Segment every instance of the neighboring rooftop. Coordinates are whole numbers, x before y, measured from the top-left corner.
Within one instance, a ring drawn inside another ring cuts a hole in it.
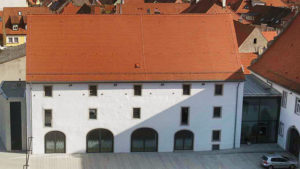
[[[234,21],[234,23],[236,34],[238,45],[239,46],[243,44],[243,43],[247,38],[253,31],[255,28],[254,26],[247,24],[243,24],[237,21]]]
[[[274,40],[274,39],[277,35],[277,32],[275,31],[263,31],[262,33],[264,37],[269,41],[267,42]]]
[[[261,57],[257,62],[250,66],[250,70],[269,80],[282,86],[298,93],[300,93],[300,71],[299,67],[300,59],[299,51],[300,47],[300,16],[298,15],[293,22],[277,39],[268,49]]]
[[[25,93],[26,83],[25,81],[4,81],[4,82],[0,84],[0,94],[2,90],[3,94],[4,92],[4,97],[8,98],[25,97]]]
[[[274,96],[281,96],[281,94],[276,90],[266,83],[256,77],[254,76],[256,75],[246,75],[246,80],[244,84],[244,97],[264,97],[269,96],[267,97]]]
[[[244,79],[238,52],[238,48],[232,18],[230,14],[220,14],[218,15],[79,15],[47,15],[32,15],[28,17],[29,25],[29,35],[27,41],[27,78],[28,82],[66,82],[89,81],[240,81]],[[84,32],[81,31],[88,26],[88,31]]]
[[[5,23],[5,30],[6,34],[20,35],[25,35],[27,31],[25,26],[27,23],[27,15],[34,14],[49,14],[52,12],[46,7],[4,7],[3,14],[3,23]],[[18,26],[18,30],[12,30],[12,26],[13,24],[17,24]]]
[[[257,54],[253,53],[240,53],[241,62],[242,66],[243,64],[244,74],[251,74],[250,70],[248,68],[257,57],[258,57]]]

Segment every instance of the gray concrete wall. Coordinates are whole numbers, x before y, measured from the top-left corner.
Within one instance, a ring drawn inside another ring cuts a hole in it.
[[[263,48],[267,48],[268,41],[265,38],[262,34],[260,30],[257,28],[256,27],[253,31],[240,46],[239,48],[239,52],[242,53],[255,53],[260,51],[258,50],[263,50]],[[255,44],[253,43],[255,38],[257,39],[257,43]]]

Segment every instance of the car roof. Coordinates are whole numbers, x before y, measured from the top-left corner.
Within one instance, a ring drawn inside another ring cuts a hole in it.
[[[264,154],[266,157],[271,158],[283,158],[283,156],[279,154]]]

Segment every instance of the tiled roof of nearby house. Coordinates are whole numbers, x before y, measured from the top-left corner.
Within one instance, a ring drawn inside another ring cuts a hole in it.
[[[274,39],[277,35],[277,32],[275,31],[263,31],[262,33],[265,38],[266,38],[268,42],[274,40]]]
[[[240,53],[241,62],[242,66],[243,64],[244,74],[251,74],[251,73],[248,68],[252,63],[258,56],[254,53]]]
[[[267,97],[274,96],[281,96],[281,94],[276,90],[269,85],[264,82],[253,75],[246,75],[246,80],[244,84],[244,91],[243,96],[246,97],[264,97],[269,96]]]
[[[25,81],[4,81],[4,82],[0,84],[1,89],[0,90],[1,95],[3,95],[2,92],[3,92],[5,96],[4,97],[8,98],[25,97],[25,93],[26,83]]]
[[[250,70],[260,75],[269,80],[298,93],[300,93],[300,71],[299,67],[300,59],[299,51],[300,47],[300,17],[299,15],[287,29],[286,31],[281,34],[278,38],[269,48],[256,63],[250,66]]]
[[[237,14],[228,7],[224,8],[222,7],[220,2],[217,0],[202,0],[196,4],[191,5],[191,6],[184,11],[184,13],[199,13],[214,14],[218,14],[227,13],[232,14],[233,19],[236,21],[242,21],[242,23],[249,23],[249,22],[243,19]]]
[[[239,1],[232,5],[232,9],[237,13],[241,14],[244,13],[248,13],[249,11],[250,6],[251,8],[251,3],[249,1],[243,0],[239,0]]]
[[[78,10],[79,11],[81,7],[79,6],[72,5],[74,4],[70,2],[71,3],[69,3],[62,9],[60,13],[63,14],[77,14]]]
[[[117,8],[117,13],[128,14],[147,14],[148,12],[148,10],[150,10],[150,14],[154,14],[155,11],[159,11],[161,15],[162,14],[178,14],[182,12],[190,6],[188,3],[127,3],[123,4],[118,4],[116,8]]]
[[[27,20],[26,16],[30,14],[50,14],[51,12],[48,8],[44,7],[5,7],[3,11],[3,23],[6,23],[5,30],[2,31],[5,31],[7,35],[10,34],[17,35],[22,34],[20,35],[25,35],[27,31],[25,29],[25,25],[23,24],[27,22]],[[15,31],[13,30],[12,29],[12,24],[17,24],[19,25],[19,29]],[[21,15],[19,15],[19,12],[21,12]]]
[[[255,28],[256,27],[247,24],[243,24],[237,21],[234,21],[234,23],[236,34],[238,45],[239,46],[245,41],[248,36],[252,33]]]
[[[281,23],[281,19],[290,15],[291,14],[291,10],[287,8],[283,8],[277,7],[267,6],[257,5],[251,8],[251,13],[255,15],[255,19],[254,24],[260,25],[261,23],[266,24],[269,26],[275,26],[280,24]]]
[[[51,82],[60,81],[64,82],[91,81],[228,81],[243,80],[244,78],[239,57],[237,44],[231,15],[227,14],[220,14],[218,15],[79,15],[29,16],[29,35],[27,41],[27,74],[26,79],[30,82]],[[82,32],[83,29],[88,29],[88,31]]]
[[[267,6],[284,7],[288,7],[288,5],[281,0],[261,0],[261,1],[266,3]]]

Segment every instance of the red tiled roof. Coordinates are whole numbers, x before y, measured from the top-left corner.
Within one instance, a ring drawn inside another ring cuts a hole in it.
[[[244,70],[244,74],[251,74],[250,70],[248,68],[257,57],[258,56],[254,53],[240,53],[241,63],[243,66]]]
[[[52,12],[46,7],[4,7],[3,12],[3,23],[5,23],[7,25],[4,31],[5,31],[7,35],[11,34],[16,35],[25,35],[27,31],[22,27],[18,27],[20,28],[16,31],[13,31],[11,25],[9,24],[20,24],[21,18],[22,20],[22,16],[24,16],[31,14],[49,14]],[[21,12],[21,16],[18,15],[19,12]],[[26,22],[26,18],[24,17],[23,18],[25,18],[25,22]]]
[[[288,7],[288,5],[282,1],[280,0],[262,0],[262,2],[265,2],[267,6],[284,7]]]
[[[246,39],[253,31],[255,28],[256,27],[247,24],[243,24],[237,21],[234,21],[234,23],[236,34],[238,45],[239,46],[243,44],[243,43]]]
[[[266,38],[268,42],[272,40],[275,40],[273,39],[277,36],[277,32],[275,31],[263,31],[262,33],[265,38]]]
[[[122,10],[122,14],[147,14],[147,10],[150,9],[150,13],[153,14],[156,9],[161,13],[159,14],[179,14],[182,12],[190,6],[190,4],[186,3],[127,3],[120,5],[119,3],[117,6],[117,13],[119,13],[120,15],[121,11],[119,10]]]
[[[300,16],[298,16],[288,28],[278,38],[262,56],[258,61],[249,68],[252,71],[260,75],[269,80],[298,93],[300,93],[300,67],[299,69],[300,57]]]
[[[77,6],[74,6],[72,2],[69,2],[62,10],[60,14],[75,14],[79,11],[81,7]]]
[[[246,24],[250,23],[249,22],[243,19],[237,14],[228,7],[224,8],[222,7],[220,2],[217,0],[202,0],[196,4],[192,5],[187,9],[183,12],[186,13],[198,13],[215,14],[222,14],[227,13],[232,14],[232,16],[235,21],[239,21],[241,18],[242,23]]]
[[[225,14],[218,15],[80,15],[28,16],[29,33],[27,41],[27,72],[26,77],[28,82],[49,82],[110,81],[228,81],[243,80],[244,78],[239,57],[237,44],[231,15]]]

